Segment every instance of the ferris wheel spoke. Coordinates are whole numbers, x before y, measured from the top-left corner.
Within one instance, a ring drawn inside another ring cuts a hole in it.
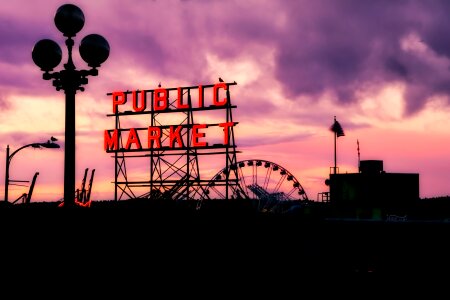
[[[225,199],[225,196],[214,186],[211,187],[211,188],[221,199]]]
[[[285,175],[282,175],[282,178],[281,176],[273,191],[273,193],[278,192],[278,191],[280,188],[286,177]]]
[[[269,185],[272,173],[272,168],[269,167],[268,169],[267,167],[266,178],[263,188],[266,190],[268,190],[268,185]]]
[[[306,193],[298,180],[288,171],[279,165],[269,161],[253,159],[235,162],[238,167],[235,172],[237,177],[235,182],[226,183],[222,181],[223,184],[213,184],[208,187],[206,192],[216,195],[224,200],[226,196],[240,198],[258,200],[255,203],[255,209],[267,211],[278,211],[283,208],[282,200],[293,200],[300,199],[307,200]],[[226,174],[227,170],[222,169],[211,180],[212,183]]]
[[[290,199],[293,198],[291,197],[293,193],[297,190],[294,186],[287,194],[286,192],[286,196]]]
[[[239,171],[239,175],[240,179],[239,180],[241,184],[241,187],[245,192],[248,198],[249,196],[248,188],[246,183],[244,174],[241,166],[240,165],[238,169]]]

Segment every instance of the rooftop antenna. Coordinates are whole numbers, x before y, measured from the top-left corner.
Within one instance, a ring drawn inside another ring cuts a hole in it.
[[[359,174],[361,172],[360,167],[360,152],[359,141],[357,138],[357,145],[358,161],[358,170]]]

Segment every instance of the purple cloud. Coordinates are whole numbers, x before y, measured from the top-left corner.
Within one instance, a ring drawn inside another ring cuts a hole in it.
[[[79,6],[85,13],[86,21],[85,28],[76,36],[76,49],[82,37],[90,33],[99,33],[106,37],[111,47],[110,57],[99,72],[120,72],[125,68],[147,70],[162,77],[176,78],[194,84],[210,82],[210,75],[206,69],[208,54],[213,54],[220,59],[235,59],[246,55],[257,58],[260,54],[255,45],[264,46],[274,50],[276,60],[274,77],[283,85],[286,97],[293,98],[303,95],[315,97],[330,91],[339,103],[353,103],[358,101],[357,90],[367,87],[376,88],[392,82],[404,83],[407,113],[411,114],[422,109],[428,98],[438,95],[448,97],[450,83],[447,60],[450,55],[450,3],[444,0],[414,1],[319,0],[315,1],[249,1],[175,1],[175,5],[162,1],[141,2],[137,1],[125,4],[121,1],[82,2]],[[43,83],[38,71],[26,74],[11,71],[12,67],[22,65],[35,67],[31,59],[31,48],[37,40],[46,37],[55,39],[65,51],[62,38],[53,23],[54,11],[63,3],[59,1],[49,1],[47,7],[27,6],[27,2],[17,1],[20,14],[0,14],[0,35],[2,39],[0,63],[11,65],[10,69],[1,69],[0,74],[0,85],[5,89],[32,89],[36,92],[42,93],[50,91],[51,82]],[[406,51],[401,42],[413,33],[430,52],[424,55]],[[442,58],[439,64],[429,57]],[[46,14],[36,14],[35,10],[46,11]],[[99,87],[105,88],[105,84],[99,83]],[[79,56],[75,48],[74,55]]]
[[[428,58],[433,55],[448,58],[450,54],[450,42],[446,37],[450,36],[448,14],[450,10],[450,3],[443,1],[422,2],[418,1],[357,1],[353,0],[335,1],[324,0],[311,2],[297,2],[287,11],[290,22],[284,35],[279,39],[276,76],[285,86],[289,95],[296,96],[306,94],[317,96],[325,92],[333,92],[340,103],[349,103],[357,101],[357,90],[368,86],[381,86],[389,82],[399,81],[406,85],[405,101],[408,115],[422,109],[428,97],[438,95],[449,96],[450,77],[448,60],[440,65],[434,65]],[[431,51],[425,56],[418,56],[408,52],[402,46],[402,40],[410,34],[416,34]]]

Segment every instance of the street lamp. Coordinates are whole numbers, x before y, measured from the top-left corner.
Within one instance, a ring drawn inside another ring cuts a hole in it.
[[[68,50],[68,61],[64,65],[64,69],[58,72],[50,72],[61,62],[62,56],[62,51],[58,44],[52,40],[48,39],[44,39],[37,42],[32,51],[32,58],[35,64],[44,72],[43,77],[44,80],[53,80],[53,85],[57,91],[64,90],[65,96],[65,146],[64,169],[64,207],[69,207],[74,205],[75,182],[75,95],[77,90],[84,91],[84,87],[88,82],[87,76],[97,76],[98,72],[97,68],[108,59],[110,49],[107,40],[100,35],[96,34],[91,34],[84,37],[81,41],[79,47],[80,57],[92,68],[88,70],[76,70],[75,66],[72,59],[72,49],[74,45],[74,41],[72,38],[84,27],[84,15],[80,8],[72,4],[64,4],[58,8],[54,18],[55,25],[63,34],[67,38],[65,42]]]
[[[54,143],[57,139],[53,137],[51,137],[51,139],[44,143],[33,143],[25,145],[19,148],[10,154],[10,150],[9,145],[7,145],[6,156],[5,177],[5,188],[4,197],[5,202],[8,202],[8,188],[10,180],[9,177],[9,169],[11,161],[15,154],[19,152],[21,150],[28,147],[39,148],[60,148],[59,144]]]

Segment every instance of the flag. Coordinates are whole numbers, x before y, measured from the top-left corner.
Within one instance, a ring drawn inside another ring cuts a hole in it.
[[[337,137],[344,136],[345,136],[344,132],[341,125],[340,124],[336,119],[336,117],[335,116],[334,122],[330,129],[332,131],[336,134]]]

